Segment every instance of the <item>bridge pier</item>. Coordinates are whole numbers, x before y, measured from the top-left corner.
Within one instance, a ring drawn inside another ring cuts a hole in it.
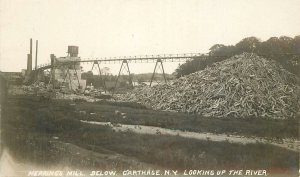
[[[92,67],[91,71],[93,71],[95,64],[97,66],[98,72],[99,77],[100,75],[101,82],[103,85],[105,92],[106,90],[105,79],[105,75],[102,75],[102,74],[99,63],[98,61],[94,61]],[[103,78],[104,76],[104,80]]]
[[[73,65],[75,73],[78,84],[78,89],[81,89],[81,87],[78,75],[76,68],[76,62],[74,62],[74,67]]]
[[[119,79],[124,68],[125,70],[126,68],[129,78],[128,76],[128,81],[131,87],[133,88],[133,84],[132,82],[131,75],[128,63],[129,62],[125,59],[124,59],[121,64],[120,70],[119,71],[118,76],[116,80],[113,92],[113,94],[115,93]]]
[[[69,83],[68,84],[69,89],[77,92],[78,91],[82,89],[82,88],[85,89],[85,88],[80,82],[80,77],[78,73],[76,68],[77,64],[77,62],[71,62],[70,64],[65,66],[64,65],[63,69],[61,65],[60,68],[63,72],[64,75],[63,80],[60,84],[61,86],[64,85],[65,83]],[[76,83],[77,81],[77,85]],[[63,87],[59,87],[61,88]]]
[[[161,59],[157,59],[154,69],[151,79],[150,84],[150,88],[154,79],[155,74],[157,69],[157,65],[158,67],[159,63],[162,70],[163,75],[165,83],[167,83],[167,81],[165,75],[163,64],[163,63]]]
[[[70,66],[67,66],[67,69],[65,75],[63,79],[63,83],[62,81],[61,85],[65,85],[64,84],[66,80],[67,76],[69,76],[69,84],[71,87],[72,90],[72,85],[70,83],[70,73],[69,72]],[[60,89],[62,88],[61,86]]]

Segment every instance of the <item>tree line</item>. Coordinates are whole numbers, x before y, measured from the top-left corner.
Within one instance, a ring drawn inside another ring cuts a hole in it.
[[[216,44],[211,47],[207,56],[203,57],[198,57],[188,61],[177,68],[175,72],[176,77],[180,77],[197,71],[202,70],[214,63],[224,60],[230,57],[244,52],[255,53],[260,56],[271,59],[275,60],[283,66],[284,68],[300,77],[300,36],[298,35],[293,38],[285,36],[277,37],[272,37],[265,41],[262,41],[255,37],[248,37],[243,39],[235,45]]]

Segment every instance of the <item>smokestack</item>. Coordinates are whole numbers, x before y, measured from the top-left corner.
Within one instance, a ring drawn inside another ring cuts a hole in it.
[[[51,79],[52,87],[54,88],[55,74],[54,72],[55,68],[54,69],[55,62],[55,58],[56,58],[54,54],[52,54],[50,55],[51,61]]]
[[[27,72],[29,75],[32,70],[32,58],[31,54],[27,54]]]
[[[30,54],[27,55],[27,71],[29,74],[32,70],[32,37],[30,40]]]
[[[54,66],[54,62],[56,57],[55,56],[54,54],[50,54],[51,64],[52,68]]]
[[[35,62],[35,70],[37,70],[37,62],[38,48],[38,40],[36,40],[36,49]]]
[[[30,38],[30,54],[32,57],[32,38]],[[31,57],[31,59],[32,59],[32,58]]]

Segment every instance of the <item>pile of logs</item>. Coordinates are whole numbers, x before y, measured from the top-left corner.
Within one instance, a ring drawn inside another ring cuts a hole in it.
[[[276,62],[258,56],[254,54],[244,53],[230,58],[221,62],[216,63],[210,67],[200,71],[169,82],[168,84],[158,85],[151,88],[147,87],[140,87],[136,88],[119,99],[123,101],[139,102],[143,104],[159,110],[171,110],[181,112],[197,113],[207,117],[235,117],[239,118],[256,117],[279,119],[296,118],[299,114],[300,109],[299,79],[294,75],[285,70]]]

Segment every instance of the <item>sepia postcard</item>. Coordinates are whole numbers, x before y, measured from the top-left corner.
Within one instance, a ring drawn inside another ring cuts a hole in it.
[[[300,77],[300,0],[292,0],[110,0],[0,0],[0,177],[53,177],[57,176],[72,177],[126,176],[131,177],[159,176],[172,177],[192,176],[199,177],[217,176],[258,177],[262,176],[275,177],[300,177],[299,166]]]

